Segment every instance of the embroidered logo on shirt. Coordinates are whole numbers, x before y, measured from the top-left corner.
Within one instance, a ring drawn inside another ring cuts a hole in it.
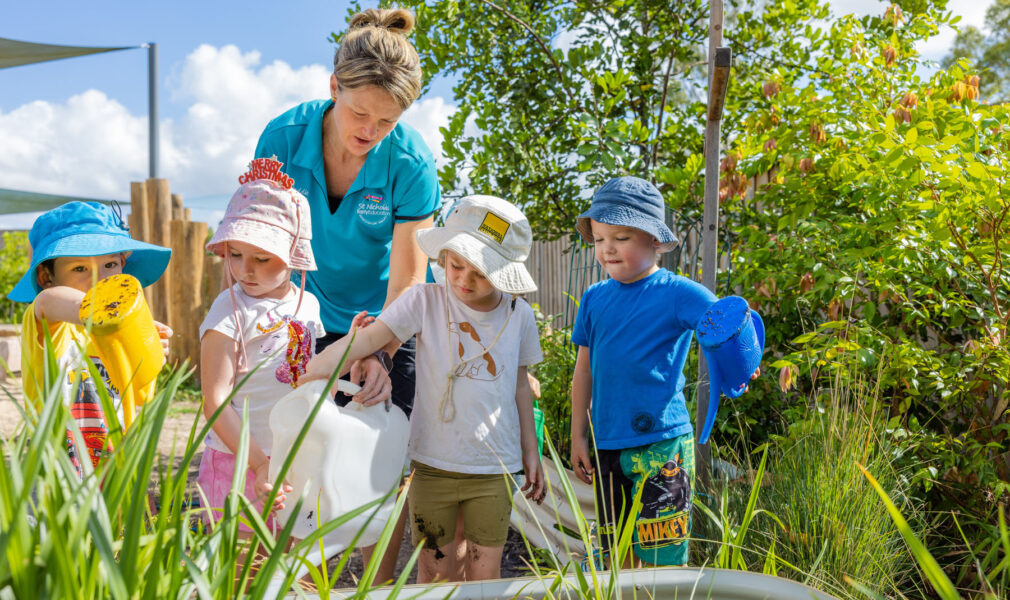
[[[488,212],[478,229],[478,231],[486,234],[501,244],[510,226],[509,223],[491,212]]]
[[[383,196],[374,194],[364,194],[359,198],[356,208],[356,213],[361,220],[366,224],[371,225],[379,225],[387,221],[391,214],[391,206]]]

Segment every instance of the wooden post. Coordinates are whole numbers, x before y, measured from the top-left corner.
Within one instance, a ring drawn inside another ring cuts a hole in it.
[[[172,359],[179,363],[188,358],[191,365],[199,365],[199,326],[204,315],[203,298],[204,243],[207,232],[207,224],[200,222],[190,223],[177,219],[170,222],[171,240],[173,251],[171,280],[174,284],[171,290],[170,317],[175,334],[172,341]]]
[[[709,92],[704,151],[705,160],[704,211],[702,234],[703,253],[702,258],[702,284],[711,291],[715,292],[719,234],[718,230],[719,208],[720,126],[725,96],[728,84],[731,59],[730,49],[722,47],[723,0],[712,0],[710,5],[709,66]],[[695,436],[698,441],[707,416],[709,405],[709,389],[708,370],[704,355],[699,348],[696,424]],[[696,451],[696,469],[701,486],[706,491],[711,490],[711,453],[710,444],[698,444]]]
[[[205,252],[204,257],[203,283],[204,291],[204,312],[206,312],[222,290],[223,260],[219,257],[208,252]]]
[[[131,237],[137,240],[146,242],[150,242],[149,211],[149,207],[147,195],[147,186],[142,182],[131,182],[131,213],[129,217],[129,222]]]
[[[173,193],[171,196],[171,218],[174,220],[186,220],[184,214],[183,199],[182,195]]]
[[[171,236],[170,227],[172,211],[170,187],[168,179],[148,179],[146,183],[149,202],[151,209],[149,214],[151,234],[150,242],[154,244],[167,247],[171,247]],[[159,281],[152,286],[153,290],[154,305],[152,309],[154,319],[174,328],[169,310],[172,268],[168,268]]]

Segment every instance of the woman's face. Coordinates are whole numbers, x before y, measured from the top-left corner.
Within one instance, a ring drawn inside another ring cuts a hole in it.
[[[367,86],[351,89],[340,89],[335,75],[331,75],[331,95],[335,99],[332,111],[337,139],[343,150],[355,156],[363,157],[392,130],[403,111],[389,93],[375,86]]]

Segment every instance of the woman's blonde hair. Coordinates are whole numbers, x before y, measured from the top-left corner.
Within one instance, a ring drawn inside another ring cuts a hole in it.
[[[352,89],[372,85],[387,91],[402,109],[406,110],[420,95],[422,80],[419,58],[415,48],[405,35],[413,29],[414,17],[410,10],[399,9],[367,9],[356,14],[351,18],[347,32],[334,57],[334,74],[341,89]]]

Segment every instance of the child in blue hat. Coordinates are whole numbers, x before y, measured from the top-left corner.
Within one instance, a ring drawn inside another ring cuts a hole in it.
[[[665,223],[665,203],[657,187],[637,177],[622,177],[609,180],[595,193],[589,210],[578,217],[576,228],[584,241],[595,246],[595,257],[610,277],[584,291],[572,332],[572,342],[579,346],[572,389],[572,466],[578,476],[591,484],[595,472],[600,540],[605,551],[627,521],[635,498],[640,496],[642,507],[634,523],[633,549],[637,564],[686,565],[691,521],[694,456],[693,426],[685,405],[683,372],[693,334],[702,316],[717,299],[706,287],[657,266],[659,255],[676,247],[677,239]],[[591,420],[599,471],[591,460],[588,435]]]
[[[104,378],[105,386],[117,406],[119,401],[79,315],[82,299],[95,282],[120,273],[133,274],[145,288],[158,280],[168,264],[172,250],[132,239],[118,214],[108,207],[96,202],[71,202],[38,216],[29,234],[32,256],[30,267],[8,296],[12,300],[32,304],[24,314],[21,338],[22,346],[22,385],[26,398],[39,412],[45,397],[45,325],[48,329],[59,369],[63,397],[80,429],[86,448],[77,449],[71,431],[67,432],[68,452],[79,475],[83,474],[80,462],[82,453],[88,456],[94,468],[107,450],[108,421],[103,411],[95,385],[88,375],[82,353],[86,352]],[[157,324],[165,348],[172,330],[161,324]]]

